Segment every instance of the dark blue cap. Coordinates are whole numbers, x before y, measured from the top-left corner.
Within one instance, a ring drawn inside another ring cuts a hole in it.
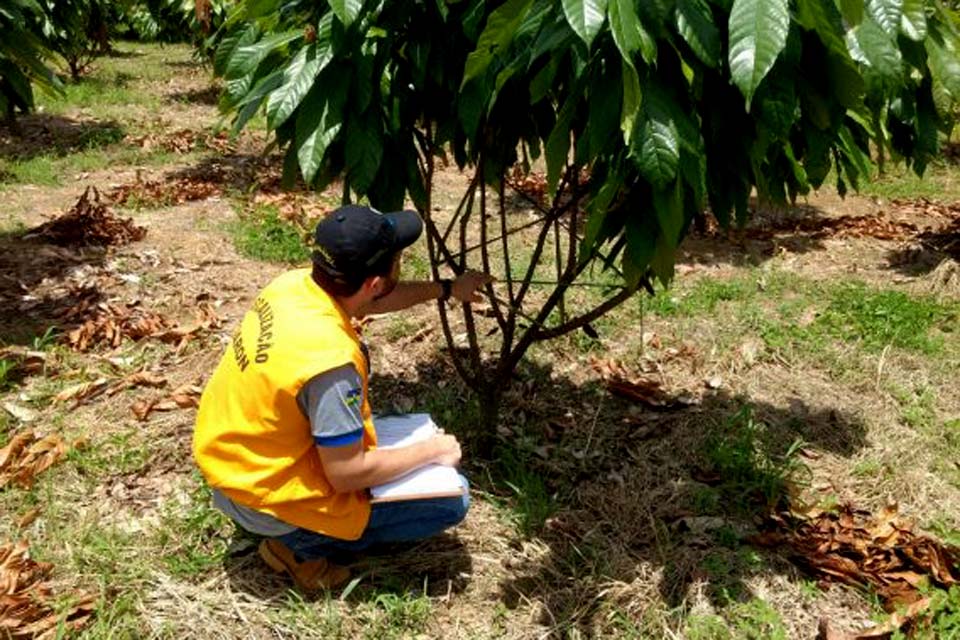
[[[318,223],[314,235],[315,249],[312,262],[339,281],[351,284],[359,284],[369,277],[383,273],[388,264],[398,252],[414,243],[422,232],[423,223],[416,211],[405,211],[382,213],[370,207],[355,205],[347,205],[330,213]]]

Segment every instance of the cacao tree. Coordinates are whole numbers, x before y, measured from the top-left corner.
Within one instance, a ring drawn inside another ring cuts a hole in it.
[[[901,159],[920,174],[937,152],[940,132],[948,131],[960,91],[960,43],[955,15],[935,0],[408,0],[246,0],[227,21],[228,33],[215,53],[214,70],[226,80],[221,105],[238,131],[261,110],[285,157],[284,172],[288,184],[298,176],[315,188],[342,177],[345,200],[362,197],[383,210],[399,208],[408,196],[424,218],[433,272],[478,267],[501,275],[502,283],[488,289],[491,318],[478,318],[469,305],[461,308],[469,345],[457,345],[445,306],[440,305],[441,323],[459,374],[480,394],[483,408],[495,413],[501,389],[531,344],[583,328],[654,280],[671,280],[677,247],[691,225],[709,213],[724,225],[746,218],[751,193],[780,204],[833,180],[842,195],[872,173],[871,145],[881,156]],[[512,185],[540,158],[546,167],[545,198],[528,198],[536,218],[519,226],[509,216]],[[617,284],[597,306],[568,314],[563,301],[593,267],[617,276]],[[434,210],[436,166],[451,159],[472,178],[454,212]],[[545,267],[555,276],[546,290],[538,284]],[[514,242],[520,229],[534,236],[521,246]]]
[[[34,108],[33,85],[54,93],[62,91],[62,85],[54,73],[44,62],[50,54],[43,41],[27,27],[39,21],[43,9],[33,0],[0,0],[0,56],[0,110],[12,124],[16,112],[27,112]]]
[[[109,41],[107,19],[110,8],[108,3],[98,0],[38,0],[43,9],[39,29],[49,48],[60,55],[66,63],[71,77],[74,81],[79,79],[96,56],[109,50]]]

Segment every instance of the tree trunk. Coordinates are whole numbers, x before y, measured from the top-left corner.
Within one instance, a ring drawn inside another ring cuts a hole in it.
[[[480,404],[480,422],[477,427],[474,439],[475,450],[473,454],[480,459],[489,460],[493,458],[493,451],[496,440],[498,422],[503,394],[506,386],[498,381],[488,381],[487,385],[477,393]]]

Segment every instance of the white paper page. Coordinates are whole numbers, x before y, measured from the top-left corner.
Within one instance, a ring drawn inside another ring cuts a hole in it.
[[[430,464],[390,482],[371,488],[371,496],[375,499],[387,499],[396,497],[455,492],[462,489],[462,482],[455,468],[434,464]],[[428,413],[396,415],[373,418],[378,441],[378,448],[385,449],[404,447],[426,440],[435,434],[438,429]]]
[[[420,413],[414,414],[394,415],[374,418],[374,426],[377,434],[378,448],[385,449],[408,446],[415,443],[429,439],[437,429],[429,414]]]
[[[452,493],[462,489],[463,485],[456,468],[436,464],[432,464],[414,471],[393,481],[371,488],[371,496],[375,499],[387,499],[400,496],[411,496],[441,493]]]

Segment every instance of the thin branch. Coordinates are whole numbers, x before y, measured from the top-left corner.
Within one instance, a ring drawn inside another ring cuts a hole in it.
[[[432,155],[428,156],[426,188],[426,209],[422,216],[427,222],[428,228],[434,232],[427,234],[428,253],[430,258],[431,269],[434,280],[439,280],[438,247],[446,251],[445,245],[440,238],[435,238],[434,235],[437,231],[431,215],[431,209],[433,185],[434,164]],[[479,381],[468,372],[456,349],[444,301],[438,301],[438,310],[441,322],[442,332],[450,354],[451,362],[463,381],[473,390],[479,392]]]
[[[637,292],[639,285],[636,287],[623,289],[614,296],[608,299],[589,312],[569,320],[557,326],[546,329],[539,327],[534,328],[532,341],[541,341],[559,337],[582,327],[602,316],[628,299]]]
[[[478,179],[477,173],[475,174],[457,207],[442,237],[443,241],[446,242],[455,225],[468,201],[472,197],[475,190]]]
[[[510,258],[508,238],[509,234],[508,229],[505,196],[505,171],[500,172],[498,187],[498,213],[500,218],[502,247],[509,303],[505,325],[502,329],[502,340],[500,356],[501,362],[508,357],[513,344],[517,316],[522,313],[515,303],[512,268]]]
[[[486,182],[484,172],[484,159],[482,153],[478,160],[477,173],[480,177],[479,183],[480,187],[480,231],[481,253],[481,261],[483,272],[488,274],[491,272],[489,250],[489,243],[487,239],[487,213]],[[490,300],[492,311],[499,327],[503,331],[507,325],[499,303],[495,297],[491,297]],[[492,283],[488,283],[485,288],[492,294]]]

